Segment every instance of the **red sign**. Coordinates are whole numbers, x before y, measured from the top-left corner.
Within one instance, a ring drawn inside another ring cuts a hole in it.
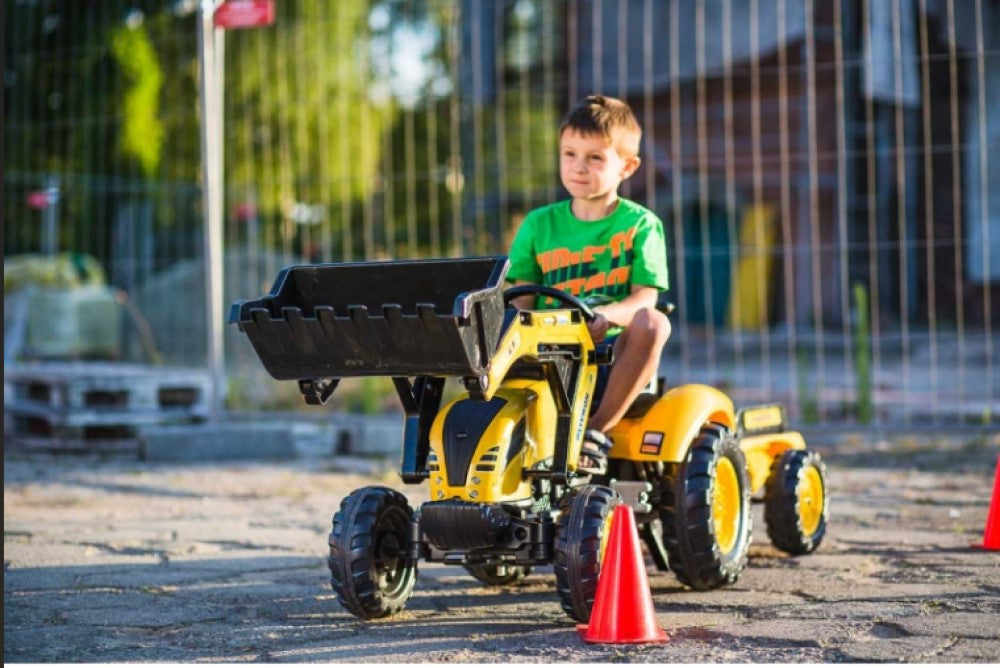
[[[234,210],[234,215],[237,220],[244,221],[252,220],[257,217],[257,210],[255,205],[251,202],[242,202],[237,204]]]
[[[36,190],[28,193],[27,202],[30,207],[36,209],[43,209],[49,206],[50,200],[48,192],[44,190]]]
[[[275,17],[275,9],[274,0],[228,0],[219,6],[213,14],[214,27],[230,29],[259,27],[273,24]]]

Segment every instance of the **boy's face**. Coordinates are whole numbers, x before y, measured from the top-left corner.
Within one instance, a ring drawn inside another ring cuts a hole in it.
[[[639,163],[639,157],[623,158],[605,137],[597,134],[583,134],[571,128],[566,128],[560,138],[560,175],[563,185],[574,199],[599,199],[616,192],[620,183],[634,172]]]

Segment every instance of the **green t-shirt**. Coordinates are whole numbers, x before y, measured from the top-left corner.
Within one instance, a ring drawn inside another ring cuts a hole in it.
[[[580,298],[602,293],[616,302],[629,296],[633,285],[654,287],[662,291],[669,288],[665,241],[662,222],[653,212],[632,201],[620,198],[614,211],[606,218],[594,221],[580,220],[573,215],[569,199],[533,210],[526,216],[513,241],[509,255],[510,265],[507,278],[555,287]],[[546,298],[538,301],[540,307],[554,306],[555,302]]]

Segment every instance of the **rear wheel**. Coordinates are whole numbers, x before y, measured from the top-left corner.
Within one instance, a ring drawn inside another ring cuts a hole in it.
[[[409,555],[409,532],[412,510],[403,495],[389,488],[372,486],[356,490],[342,501],[340,509],[333,517],[333,529],[329,537],[329,553],[328,564],[331,574],[331,584],[341,604],[352,613],[366,620],[388,616],[401,610],[411,595],[417,574],[416,560]]]
[[[555,536],[554,569],[558,593],[562,607],[569,616],[580,622],[587,622],[591,614],[603,557],[608,539],[614,507],[621,503],[620,497],[609,487],[589,485],[563,500]]]
[[[745,458],[736,441],[727,429],[721,425],[709,424],[704,427],[691,445],[686,460],[666,472],[663,479],[661,516],[664,543],[667,551],[670,568],[682,583],[700,590],[714,589],[735,582],[745,566],[751,537],[750,488]]]
[[[471,575],[484,584],[492,586],[500,586],[512,584],[522,580],[531,572],[530,566],[525,566],[502,564],[494,564],[492,565],[466,565],[465,568]]]
[[[825,534],[828,510],[828,498],[826,492],[825,467],[818,453],[806,450],[788,450],[774,461],[766,484],[765,503],[765,518],[768,534],[774,546],[792,555],[800,555],[813,552],[820,544]]]

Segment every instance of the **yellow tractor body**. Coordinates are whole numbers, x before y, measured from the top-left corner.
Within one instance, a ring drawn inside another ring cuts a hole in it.
[[[745,566],[751,534],[750,495],[766,489],[768,531],[776,545],[793,554],[814,551],[825,531],[827,501],[823,465],[797,432],[787,431],[784,410],[775,404],[737,410],[725,393],[704,384],[679,385],[661,396],[643,395],[612,431],[607,474],[589,474],[577,466],[600,366],[613,363],[610,346],[593,344],[585,322],[594,315],[582,301],[546,286],[501,287],[509,264],[504,257],[470,259],[304,265],[283,269],[267,297],[234,303],[230,318],[247,336],[264,365],[276,378],[296,380],[307,403],[327,402],[342,376],[382,375],[392,378],[405,411],[400,477],[405,484],[427,484],[427,500],[414,509],[400,493],[383,486],[363,487],[345,498],[334,517],[328,543],[331,582],[341,604],[361,618],[375,618],[398,612],[412,593],[418,560],[460,564],[486,585],[510,584],[527,575],[533,566],[554,564],[559,599],[568,615],[585,622],[589,616],[613,507],[624,502],[632,507],[642,536],[658,567],[672,570],[683,583],[702,590],[733,583]],[[509,302],[522,295],[546,295],[560,304],[552,310],[517,310]],[[443,383],[457,377],[466,391],[442,407]]]

